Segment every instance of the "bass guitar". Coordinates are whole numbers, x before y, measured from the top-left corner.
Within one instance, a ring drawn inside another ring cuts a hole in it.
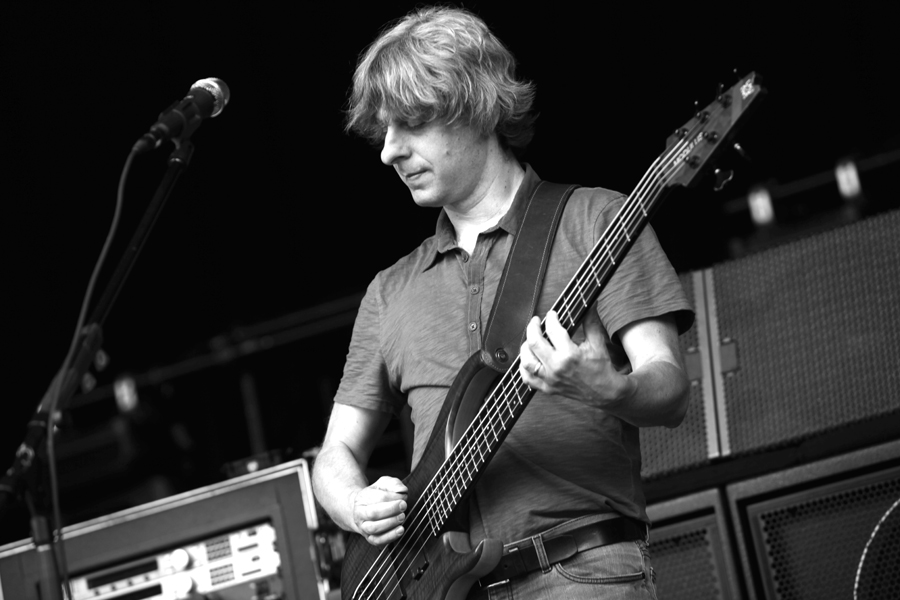
[[[471,549],[463,504],[534,393],[519,375],[519,358],[502,375],[488,367],[478,352],[465,363],[451,387],[437,420],[447,427],[435,426],[420,462],[405,481],[408,488],[406,528],[400,540],[382,547],[371,546],[359,535],[351,535],[342,570],[341,597],[345,600],[463,600],[473,584],[496,566],[502,555],[503,541],[488,539]],[[676,186],[692,186],[728,144],[764,90],[753,72],[698,113],[668,138],[666,150],[656,159],[610,223],[552,308],[571,335],[610,278],[669,190]]]

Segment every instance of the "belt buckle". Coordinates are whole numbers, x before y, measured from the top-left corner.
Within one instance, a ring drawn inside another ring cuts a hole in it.
[[[504,580],[498,581],[491,583],[487,585],[483,584],[481,580],[478,581],[480,588],[486,590],[491,588],[497,586],[508,583],[511,579],[506,579]]]
[[[486,589],[506,583],[525,570],[525,565],[517,547],[513,546],[507,551],[505,551],[501,558],[501,563],[490,572],[494,573],[502,564],[508,572],[508,577],[486,585],[483,584],[481,579],[478,580],[479,585],[482,589]],[[510,562],[516,563],[517,569],[512,569]]]

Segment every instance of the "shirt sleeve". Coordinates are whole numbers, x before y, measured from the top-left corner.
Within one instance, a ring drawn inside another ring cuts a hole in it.
[[[691,328],[694,316],[693,310],[684,293],[680,280],[662,248],[652,227],[648,224],[638,237],[598,299],[597,306],[599,315],[610,336],[614,337],[626,325],[639,320],[673,314],[680,334]],[[608,203],[601,213],[594,230],[594,243],[596,244],[606,227],[621,207],[625,200],[624,196]]]
[[[370,284],[361,302],[353,329],[350,346],[341,381],[334,402],[389,413],[398,414],[405,402],[404,398],[391,384],[382,349],[381,336],[382,305],[380,290],[380,278],[376,277]]]

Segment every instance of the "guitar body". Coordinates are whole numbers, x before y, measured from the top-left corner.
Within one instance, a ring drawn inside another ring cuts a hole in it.
[[[341,596],[344,600],[384,600],[406,598],[412,600],[462,600],[476,581],[489,572],[499,563],[502,554],[503,542],[496,540],[486,540],[473,549],[469,541],[467,516],[462,505],[438,533],[407,530],[399,541],[384,547],[371,546],[362,536],[354,534],[350,536],[342,573]],[[460,436],[465,431],[487,394],[497,381],[499,374],[485,365],[479,354],[471,356],[459,373],[449,391],[418,465],[404,481],[408,488],[407,506],[414,506]]]
[[[498,540],[486,540],[472,550],[468,540],[468,533],[458,532],[447,532],[438,538],[428,537],[426,543],[416,551],[415,561],[408,562],[399,560],[395,563],[397,568],[388,573],[380,574],[377,581],[368,579],[366,571],[348,572],[346,566],[342,573],[341,598],[391,600],[464,600],[477,580],[491,571],[500,561],[504,544]],[[381,548],[371,546],[361,536],[353,536],[344,559],[369,568],[383,558]]]

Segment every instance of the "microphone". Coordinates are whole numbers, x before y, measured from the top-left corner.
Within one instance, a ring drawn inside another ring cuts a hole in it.
[[[171,139],[177,141],[191,135],[203,119],[219,115],[230,100],[230,90],[222,80],[215,78],[207,78],[198,81],[192,85],[188,94],[183,100],[175,103],[159,116],[156,123],[134,145],[133,152],[138,153],[157,148],[163,141]]]

